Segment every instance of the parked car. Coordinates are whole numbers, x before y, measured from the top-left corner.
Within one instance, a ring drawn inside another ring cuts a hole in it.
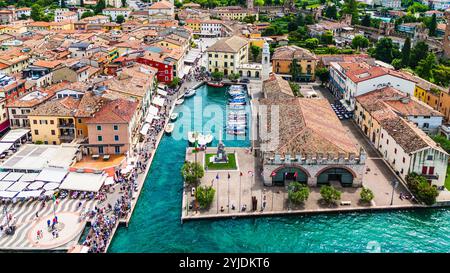
[[[241,79],[240,82],[243,83],[249,83],[250,82],[249,79]]]

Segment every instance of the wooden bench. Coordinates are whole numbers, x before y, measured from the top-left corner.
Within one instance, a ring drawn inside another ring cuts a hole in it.
[[[351,201],[341,201],[340,204],[341,206],[350,205],[351,205]]]
[[[93,156],[92,154],[92,159],[97,160],[100,156],[101,155],[95,154]]]

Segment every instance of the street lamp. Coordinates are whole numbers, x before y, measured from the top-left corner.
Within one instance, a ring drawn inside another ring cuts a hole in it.
[[[393,199],[394,193],[394,189],[398,187],[398,182],[397,180],[393,180],[392,183],[393,188],[392,189],[391,201],[390,205],[393,205]]]

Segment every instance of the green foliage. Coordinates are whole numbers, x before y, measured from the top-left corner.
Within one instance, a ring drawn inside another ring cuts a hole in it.
[[[320,188],[320,193],[323,200],[328,204],[332,204],[334,203],[341,198],[341,192],[336,189],[332,186],[325,185]]]
[[[393,44],[391,39],[384,37],[386,38],[381,38],[377,43],[375,47],[374,57],[377,59],[387,63],[391,63],[394,57],[393,50]]]
[[[300,70],[302,69],[301,66],[299,66],[296,59],[293,59],[292,61],[291,70],[290,68],[290,73],[292,76],[293,81],[299,81],[300,75],[302,71]]]
[[[201,164],[197,162],[192,162],[186,161],[183,165],[181,169],[181,172],[182,176],[187,184],[191,185],[195,185],[200,181],[198,180],[204,176],[204,170]]]
[[[365,14],[363,18],[361,20],[360,24],[363,26],[370,27],[371,25],[371,15],[369,14]]]
[[[262,49],[260,47],[253,45],[252,45],[250,49],[253,59],[253,60],[255,63]]]
[[[360,194],[360,199],[364,202],[368,203],[374,198],[374,194],[373,193],[370,189],[366,188],[363,188]]]
[[[126,21],[125,20],[125,19],[123,15],[118,15],[116,18],[116,23],[121,24]]]
[[[369,45],[369,40],[365,37],[362,35],[357,35],[353,38],[352,42],[352,45],[351,45],[353,49],[367,48]]]
[[[238,73],[230,73],[228,77],[228,79],[232,81],[234,80],[238,80],[240,78],[240,74]]]
[[[415,70],[418,75],[422,78],[427,79],[425,80],[430,80],[432,76],[432,71],[436,66],[437,64],[436,57],[433,53],[429,53],[426,58],[421,60],[418,64]]]
[[[422,4],[418,2],[413,2],[413,4],[408,7],[407,10],[409,12],[413,14],[417,12],[424,12],[429,10],[429,7],[426,5]]]
[[[300,183],[295,181],[296,182],[291,182],[288,187],[288,199],[292,202],[296,204],[300,204],[307,200],[310,192],[308,187]]]
[[[315,72],[316,78],[317,76],[320,80],[322,85],[326,82],[330,81],[329,80],[329,70],[325,67],[318,67],[320,68],[316,68]]]
[[[219,71],[215,71],[217,72],[213,72],[212,71],[211,76],[214,80],[219,81],[223,79],[224,77],[224,73]]]
[[[82,13],[81,18],[81,19],[94,16],[95,14],[91,11],[86,11]]]
[[[173,80],[167,85],[171,88],[175,88],[180,84],[181,80],[179,77],[174,77]]]
[[[249,23],[253,24],[256,20],[256,16],[246,16],[243,20],[243,22],[248,23]]]
[[[450,140],[448,140],[445,136],[441,135],[435,135],[431,138],[437,143],[448,153],[450,153]]]
[[[408,37],[407,37],[403,46],[402,51],[402,66],[405,67],[409,65],[411,52],[411,39]]]
[[[215,189],[210,186],[199,186],[198,188],[197,186],[195,193],[195,197],[201,208],[208,208],[211,204],[214,198],[215,194]]]
[[[34,4],[33,6],[32,4],[30,16],[34,21],[41,21],[43,20],[45,16],[43,8],[38,4]]]
[[[436,203],[436,199],[439,194],[436,187],[429,184],[425,177],[414,172],[407,175],[406,179],[408,187],[418,200],[428,205],[432,205]]]
[[[325,10],[325,17],[332,19],[338,19],[337,10],[336,5],[329,5],[331,6],[327,6],[327,8]]]
[[[106,5],[105,0],[98,0],[98,1],[94,8],[94,12],[97,14],[101,14],[102,12],[102,10],[106,8]]]
[[[447,87],[450,85],[450,66],[443,65],[439,65],[434,68],[432,72],[433,78],[433,82],[437,84],[442,86]]]
[[[316,48],[319,44],[319,40],[316,38],[310,38],[305,40],[305,47],[307,47],[307,48],[312,50]]]
[[[437,23],[436,14],[433,14],[431,18],[431,21],[429,25],[428,24],[429,31],[429,35],[432,36],[436,36]]]
[[[402,68],[403,67],[402,63],[402,59],[396,58],[397,59],[393,59],[391,63],[392,66],[397,70]]]
[[[341,11],[343,15],[344,14],[348,14],[352,15],[352,19],[351,23],[352,25],[360,23],[359,22],[359,12],[358,8],[359,6],[359,2],[356,0],[344,0],[344,4]]]
[[[320,38],[320,43],[323,44],[327,45],[334,44],[333,37],[333,33],[331,31],[327,31],[323,33],[322,34]]]
[[[289,81],[289,86],[290,84],[291,89],[293,92],[294,96],[300,97],[304,97],[303,96],[300,92],[300,88],[298,84],[294,82]]]
[[[428,54],[429,48],[427,44],[423,41],[420,41],[416,43],[411,52],[411,54],[409,66],[414,69],[422,59],[426,58]]]

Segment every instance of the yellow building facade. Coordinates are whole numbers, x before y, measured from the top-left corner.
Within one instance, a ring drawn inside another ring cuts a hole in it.
[[[38,143],[58,145],[62,143],[68,143],[72,141],[79,136],[79,132],[81,136],[87,136],[87,126],[83,123],[79,124],[77,119],[72,117],[56,116],[29,116],[30,126],[32,137],[33,143]]]

